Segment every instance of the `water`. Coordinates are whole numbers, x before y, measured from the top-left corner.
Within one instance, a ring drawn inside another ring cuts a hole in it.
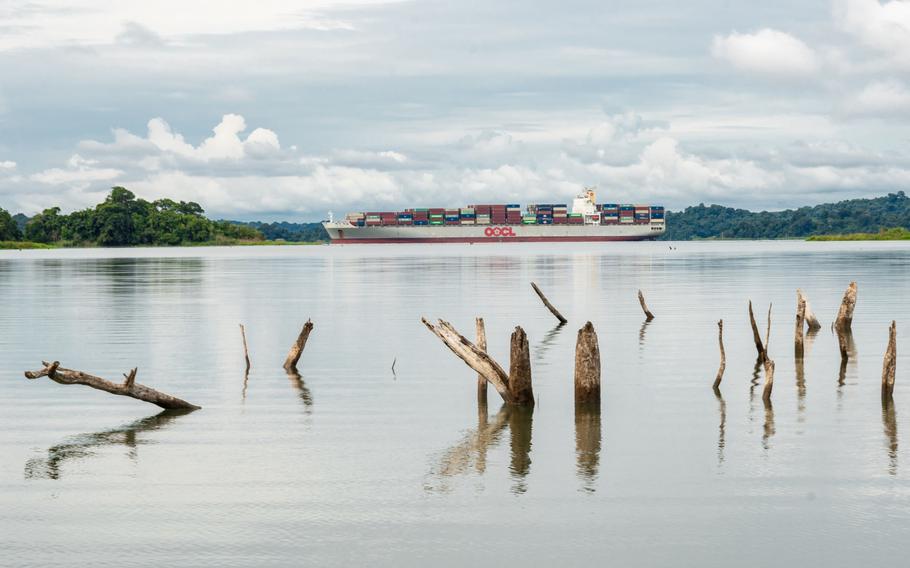
[[[910,299],[910,246],[903,243],[734,242],[592,245],[386,246],[20,251],[0,252],[0,564],[7,566],[245,566],[354,565],[401,566],[587,565],[660,566],[740,566],[902,563],[910,517],[909,394],[905,334]],[[531,413],[502,409],[492,388],[487,413],[477,413],[474,374],[421,325],[420,317],[443,317],[472,337],[474,316],[485,317],[491,354],[507,365],[509,333],[520,323],[530,338],[537,408]],[[138,381],[199,404],[204,409],[185,415],[160,414],[154,406],[81,387],[23,378],[23,370],[40,368],[42,358],[114,379],[138,365]],[[600,335],[604,376],[602,413],[574,413],[572,382],[576,330],[590,319]],[[745,304],[751,298],[763,329],[768,303],[773,302],[770,352],[777,364],[772,408],[764,407]],[[854,325],[855,355],[841,375],[837,342],[828,328],[850,279],[860,286]],[[825,328],[810,340],[801,378],[793,358],[795,288],[804,289]],[[898,320],[898,375],[893,406],[883,408],[878,392],[889,320]],[[281,369],[286,353],[307,317],[316,323],[295,379]],[[710,389],[718,366],[716,320],[724,318],[728,364],[719,399]],[[560,329],[528,285],[535,280],[571,322]],[[238,325],[246,325],[253,367],[246,380]],[[635,296],[643,288],[656,319],[646,326]]]

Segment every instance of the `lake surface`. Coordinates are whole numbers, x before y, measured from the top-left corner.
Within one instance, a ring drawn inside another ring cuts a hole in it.
[[[910,522],[910,362],[907,357],[910,244],[894,243],[715,242],[572,245],[368,246],[18,251],[0,253],[0,566],[553,566],[793,566],[903,565]],[[478,413],[474,374],[419,322],[421,316],[446,319],[472,338],[475,316],[485,317],[490,354],[507,366],[509,334],[519,324],[529,333],[536,404],[533,413],[504,409],[492,387],[487,411]],[[138,365],[138,381],[201,405],[201,410],[185,415],[161,414],[155,406],[82,387],[24,378],[22,371],[41,368],[42,358],[115,380]],[[572,384],[576,331],[589,319],[598,330],[603,364],[602,412],[575,414]],[[751,298],[762,330],[773,301],[770,353],[777,367],[771,408],[764,407],[746,309]],[[859,283],[852,359],[842,374],[837,343],[829,328],[849,281]],[[802,373],[792,355],[797,286],[805,291],[824,328],[808,342]],[[882,360],[890,320],[898,320],[898,373],[893,406],[884,408],[879,397]],[[307,317],[316,323],[295,378],[282,370],[285,355]],[[728,366],[718,399],[711,388],[718,365],[717,326],[723,317]],[[533,279],[570,321],[560,329],[529,287]],[[245,380],[239,323],[246,325],[253,368]],[[641,287],[656,318],[646,326],[635,293]]]

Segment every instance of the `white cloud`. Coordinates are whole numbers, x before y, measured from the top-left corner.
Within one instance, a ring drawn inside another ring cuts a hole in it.
[[[712,54],[717,58],[726,60],[741,70],[769,75],[797,77],[816,73],[819,69],[819,60],[815,52],[800,39],[781,31],[766,28],[751,34],[742,34],[734,32],[726,36],[715,36],[712,47]]]
[[[10,170],[15,169],[17,164],[13,161],[6,160],[4,161],[0,161],[0,170]]]
[[[240,134],[246,130],[246,124],[243,116],[227,113],[213,130],[213,136],[207,138],[197,147],[186,141],[183,135],[173,132],[169,124],[162,117],[151,119],[147,124],[148,131],[146,140],[121,129],[114,129],[115,141],[108,145],[93,141],[84,141],[81,146],[87,148],[105,148],[114,152],[128,148],[148,150],[149,144],[164,153],[200,162],[219,161],[237,161],[247,158],[257,158],[266,157],[280,151],[281,147],[277,134],[271,130],[263,128],[255,128],[244,140]]]
[[[872,116],[910,119],[910,92],[904,84],[894,80],[871,83],[843,103],[842,108],[843,113],[850,116]]]
[[[835,19],[840,28],[854,36],[865,45],[891,56],[895,62],[904,65],[910,64],[910,3],[905,0],[892,0],[882,3],[877,0],[835,0]]]
[[[47,169],[29,176],[31,181],[54,186],[66,185],[79,189],[87,188],[93,182],[114,180],[125,172],[115,168],[97,167],[98,161],[84,158],[75,153],[67,162],[67,168],[55,168]]]

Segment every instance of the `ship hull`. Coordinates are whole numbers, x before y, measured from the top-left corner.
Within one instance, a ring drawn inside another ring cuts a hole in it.
[[[664,223],[650,223],[599,225],[471,225],[375,226],[359,227],[344,223],[325,222],[324,226],[330,237],[332,244],[457,243],[538,242],[595,242],[647,240],[659,237],[664,231]]]

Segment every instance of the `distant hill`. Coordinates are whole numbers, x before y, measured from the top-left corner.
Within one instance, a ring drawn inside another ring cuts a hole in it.
[[[857,199],[775,212],[755,212],[716,205],[705,205],[691,206],[680,212],[666,212],[667,230],[661,240],[683,240],[717,238],[765,239],[796,238],[818,235],[861,233],[876,233],[883,229],[900,227],[910,230],[910,200],[902,190],[882,197],[867,199]]]
[[[25,231],[25,227],[30,218],[25,215],[21,213],[18,213],[12,216],[13,221],[16,223],[21,233]]]
[[[282,240],[294,242],[305,242],[328,241],[329,237],[321,223],[317,222],[309,223],[302,223],[280,222],[267,223],[256,221],[251,222],[233,221],[229,221],[229,223],[251,227],[261,232],[266,240]]]

